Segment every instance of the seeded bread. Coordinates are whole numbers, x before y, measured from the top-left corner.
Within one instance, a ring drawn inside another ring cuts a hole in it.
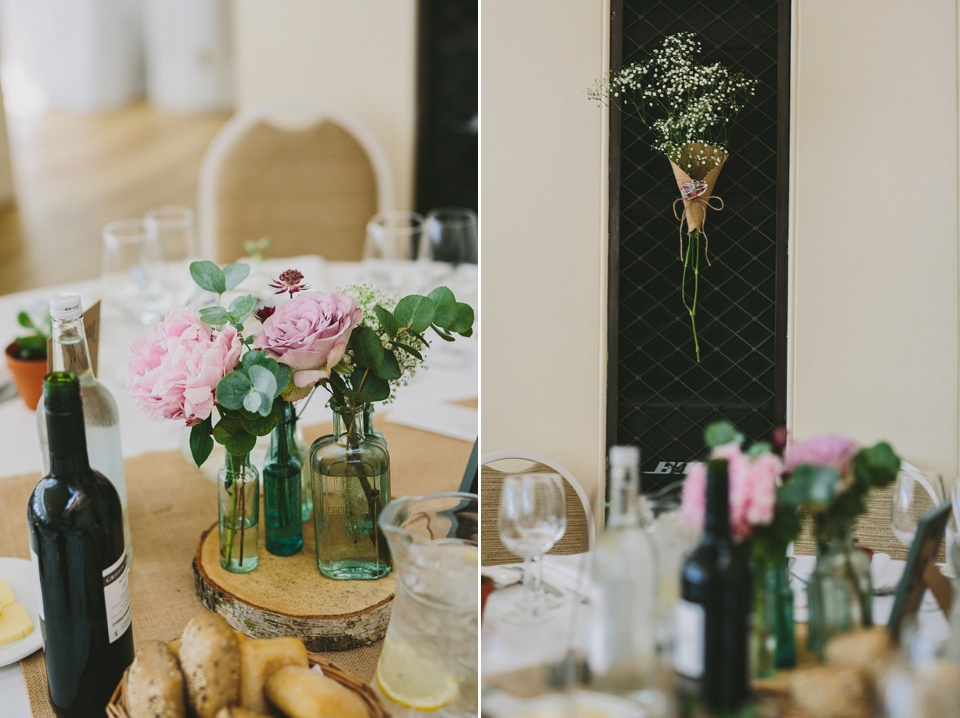
[[[238,705],[240,700],[240,661],[239,644],[235,633],[224,618],[212,612],[204,611],[189,621],[183,632],[179,651],[180,665],[186,684],[188,701],[197,718],[214,718],[222,707]]]
[[[168,649],[167,645],[159,641],[148,641],[138,651],[129,671],[127,686],[127,704],[131,718],[185,718],[186,714],[184,683],[175,655]]]
[[[293,637],[278,637],[267,639],[248,639],[240,643],[241,667],[241,704],[244,708],[261,712],[267,712],[268,708],[263,690],[265,681],[273,672],[285,666],[294,665],[309,668],[307,652],[301,639]]]

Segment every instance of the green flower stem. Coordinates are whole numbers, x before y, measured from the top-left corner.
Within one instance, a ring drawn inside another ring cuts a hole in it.
[[[688,240],[687,249],[684,261],[681,284],[681,295],[684,306],[690,315],[697,362],[701,361],[695,317],[698,294],[699,262],[699,244],[700,232],[696,229],[688,234]],[[687,270],[691,263],[691,252],[694,253],[693,267],[694,285],[692,303],[688,303],[686,294]]]

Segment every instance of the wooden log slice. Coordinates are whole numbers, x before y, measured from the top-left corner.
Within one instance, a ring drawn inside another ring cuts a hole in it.
[[[367,645],[382,639],[386,632],[397,582],[395,572],[379,580],[337,580],[323,577],[317,568],[312,520],[303,524],[304,546],[295,556],[282,557],[267,553],[264,542],[264,531],[261,525],[258,567],[249,573],[237,574],[224,570],[219,563],[219,537],[216,523],[202,535],[193,564],[197,592],[204,605],[222,616],[235,628],[252,637],[261,638],[289,635],[301,638],[309,650],[314,652],[347,650]]]

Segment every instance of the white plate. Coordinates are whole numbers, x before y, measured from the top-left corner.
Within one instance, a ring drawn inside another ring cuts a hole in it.
[[[30,561],[22,558],[0,557],[0,577],[8,582],[13,592],[16,601],[25,607],[33,625],[33,630],[26,636],[8,643],[0,644],[0,667],[8,665],[30,655],[42,647],[42,637],[36,601],[33,571]]]

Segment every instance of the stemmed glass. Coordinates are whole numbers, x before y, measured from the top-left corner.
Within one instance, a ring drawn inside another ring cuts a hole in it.
[[[560,477],[556,474],[546,473],[525,473],[505,476],[502,488],[498,520],[501,540],[506,548],[524,560],[524,597],[515,610],[505,615],[504,619],[509,622],[530,624],[545,621],[541,605],[536,598],[539,587],[537,577],[531,569],[531,561],[534,557],[541,556],[552,548],[565,531],[566,519],[565,499]]]
[[[165,276],[165,282],[173,297],[173,304],[178,305],[187,303],[196,289],[189,272],[190,263],[200,258],[194,211],[187,207],[166,205],[152,208],[145,213],[144,220],[145,226],[155,232],[163,260],[162,269]]]
[[[927,472],[914,469],[902,469],[897,475],[893,488],[891,507],[891,524],[894,535],[901,544],[908,548],[912,545],[920,517],[943,502],[945,495],[943,484],[939,475],[933,472]]]
[[[163,255],[156,228],[147,224],[141,219],[127,219],[110,222],[103,228],[101,259],[101,285],[104,296],[120,311],[148,326],[152,318],[159,318],[173,305],[166,286],[163,265]]]
[[[447,207],[432,210],[428,212],[424,221],[423,236],[418,249],[418,258],[445,265],[440,273],[429,278],[430,289],[449,280],[460,264],[477,264],[477,253],[478,232],[476,215],[471,209],[456,207]],[[457,294],[465,293],[461,287]]]
[[[369,220],[366,227],[366,235],[363,254],[364,263],[368,266],[373,283],[390,292],[398,292],[404,289],[419,289],[419,286],[413,287],[405,286],[413,280],[416,271],[413,264],[406,268],[403,262],[416,259],[418,247],[422,244],[424,217],[418,213],[401,211],[380,212]]]

